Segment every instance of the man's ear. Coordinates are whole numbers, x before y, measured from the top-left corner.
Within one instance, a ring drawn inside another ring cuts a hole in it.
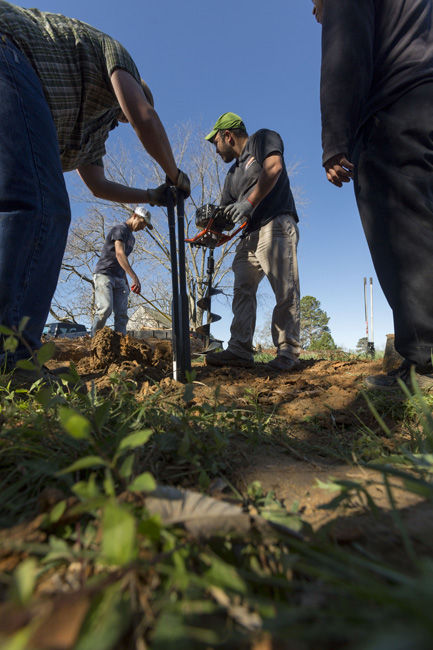
[[[235,144],[235,140],[231,131],[227,130],[224,132],[224,136],[227,138],[228,143],[232,146],[236,145]]]

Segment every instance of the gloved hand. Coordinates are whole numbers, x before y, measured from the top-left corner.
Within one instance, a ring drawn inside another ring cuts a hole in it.
[[[166,207],[167,205],[167,190],[171,185],[168,183],[163,183],[163,184],[153,189],[147,189],[149,196],[149,203],[153,208],[153,206]],[[175,202],[175,198],[173,195],[173,199]]]
[[[191,193],[190,181],[188,176],[178,168],[178,175],[176,183],[172,182],[166,175],[166,182],[171,185],[173,185],[183,192],[185,199],[189,197]]]
[[[230,205],[225,208],[224,212],[224,216],[228,219],[235,224],[240,221],[248,218],[254,208],[250,202],[246,198],[245,200]]]

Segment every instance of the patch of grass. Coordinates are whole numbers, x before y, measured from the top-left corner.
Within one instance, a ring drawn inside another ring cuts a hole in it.
[[[267,363],[274,358],[275,358],[275,354],[272,354],[267,352],[263,352],[263,353],[256,354],[254,357],[254,361],[257,363]]]
[[[42,389],[31,393],[0,391],[0,459],[2,526],[0,533],[0,647],[17,650],[53,647],[57,620],[68,620],[69,641],[61,647],[77,650],[93,647],[105,650],[141,649],[160,650],[255,649],[261,647],[292,647],[304,650],[373,650],[391,647],[430,650],[433,627],[431,612],[433,573],[432,555],[420,556],[394,502],[392,480],[399,479],[404,489],[433,502],[433,422],[430,399],[418,394],[413,398],[407,395],[405,405],[373,399],[369,400],[387,441],[393,434],[386,421],[399,417],[408,439],[392,454],[380,446],[381,438],[368,427],[357,438],[347,439],[330,417],[328,430],[345,452],[358,441],[389,496],[394,522],[410,569],[376,558],[358,542],[352,546],[312,535],[297,513],[288,513],[275,493],[265,494],[259,484],[252,484],[244,495],[233,492],[228,500],[241,506],[240,518],[249,525],[248,532],[199,534],[187,522],[205,517],[196,504],[190,513],[176,492],[168,504],[172,519],[151,513],[148,498],[157,484],[192,487],[205,494],[212,480],[228,476],[236,461],[266,444],[296,443],[296,435],[287,422],[260,410],[253,395],[246,409],[221,406],[217,390],[210,402],[197,406],[192,401],[194,386],[191,382],[170,398],[160,392],[138,403],[129,384],[113,376],[111,394],[103,398],[91,392],[86,396]],[[331,509],[362,493],[373,513],[381,514],[366,485],[341,480],[329,487],[337,492]],[[220,511],[231,504],[214,499],[205,514],[209,518],[214,508],[221,523],[233,516]],[[42,599],[54,605],[41,607]]]

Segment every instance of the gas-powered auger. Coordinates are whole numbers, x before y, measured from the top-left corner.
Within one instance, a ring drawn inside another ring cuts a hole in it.
[[[234,226],[224,215],[224,207],[218,206],[211,204],[205,204],[196,210],[196,217],[195,221],[197,227],[202,229],[194,238],[184,240],[189,244],[197,246],[201,246],[213,249],[226,243],[232,239],[249,223],[246,221],[231,234],[224,234],[223,230],[231,230]]]
[[[212,204],[206,204],[197,209],[195,221],[197,227],[202,229],[194,238],[184,240],[191,245],[196,246],[202,246],[209,249],[207,265],[207,271],[206,292],[203,298],[197,301],[197,307],[207,311],[207,323],[197,328],[197,333],[205,337],[205,348],[202,352],[205,354],[221,347],[221,341],[210,341],[210,325],[222,318],[220,316],[211,312],[211,296],[220,294],[222,291],[212,287],[212,283],[214,271],[214,249],[226,243],[232,239],[249,223],[246,221],[229,235],[222,231],[233,229],[234,225],[224,215],[224,207],[216,206]]]

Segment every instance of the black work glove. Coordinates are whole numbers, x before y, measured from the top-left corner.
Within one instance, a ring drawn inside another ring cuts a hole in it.
[[[171,187],[171,184],[167,183],[164,183],[156,188],[152,189],[147,189],[148,195],[149,195],[149,199],[148,203],[152,206],[167,207],[167,189]],[[173,196],[173,201],[175,201],[175,196]]]
[[[187,174],[178,169],[178,175],[176,183],[172,182],[166,175],[166,183],[174,186],[183,192],[185,198],[189,197],[191,193],[191,189],[189,177],[188,178]]]

